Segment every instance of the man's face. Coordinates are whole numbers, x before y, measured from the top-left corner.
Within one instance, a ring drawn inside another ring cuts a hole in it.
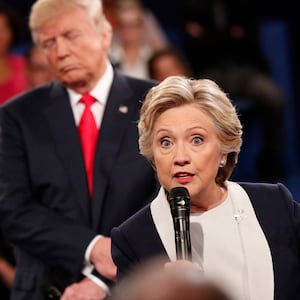
[[[110,45],[111,33],[103,28],[102,30],[96,28],[89,19],[87,13],[81,7],[65,13],[61,14],[47,22],[38,32],[38,43],[42,46],[55,75],[57,79],[61,81],[66,87],[73,89],[80,93],[88,91],[93,88],[106,69],[106,62],[107,52]]]

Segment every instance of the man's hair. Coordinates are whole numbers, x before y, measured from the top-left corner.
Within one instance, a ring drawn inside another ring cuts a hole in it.
[[[66,12],[77,8],[81,8],[86,10],[92,22],[96,28],[102,28],[111,30],[111,26],[107,20],[103,12],[102,0],[37,0],[32,6],[29,18],[29,25],[32,35],[33,41],[37,41],[36,33],[45,23],[58,16]]]

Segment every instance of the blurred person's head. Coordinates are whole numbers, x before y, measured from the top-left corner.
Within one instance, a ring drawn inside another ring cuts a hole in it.
[[[65,86],[74,90],[81,94],[89,91],[93,88],[104,73],[107,65],[107,54],[111,41],[111,26],[104,16],[102,8],[102,2],[98,0],[37,0],[32,7],[29,23],[33,39],[38,45],[42,47],[45,53],[56,78],[62,82]]]
[[[146,38],[145,24],[144,21],[145,17],[145,13],[142,6],[139,1],[135,0],[121,0],[117,1],[116,18],[116,23],[115,32],[123,47],[141,44]]]
[[[36,45],[32,45],[29,49],[26,55],[27,67],[27,75],[29,86],[29,87],[33,88],[49,82],[55,78],[51,68],[50,67],[46,56],[44,52],[40,47]]]
[[[190,266],[188,266],[170,270],[163,268],[163,263],[158,259],[151,259],[151,260],[140,265],[133,269],[131,273],[117,284],[113,290],[111,300],[230,300],[229,298],[217,284],[211,281],[205,279],[199,271]]]
[[[218,190],[217,186],[224,187],[224,183],[230,176],[236,163],[242,142],[242,127],[235,109],[228,97],[215,82],[205,79],[190,79],[183,76],[172,76],[167,78],[148,92],[142,106],[138,127],[140,136],[139,141],[140,151],[152,164],[156,170],[160,182],[167,191],[176,186],[183,184],[188,188],[193,202],[193,196],[211,188]]]
[[[105,15],[107,19],[111,25],[113,30],[115,30],[114,29],[116,25],[116,11],[117,1],[115,0],[102,0],[103,6],[103,10]]]
[[[24,31],[22,30],[23,20],[21,16],[11,7],[3,3],[0,3],[0,55],[7,54],[11,49],[14,46],[21,42],[23,37]]]
[[[174,48],[168,47],[154,52],[148,61],[148,70],[150,78],[159,81],[163,80],[169,76],[184,75],[188,77],[192,76],[192,71],[186,58]]]

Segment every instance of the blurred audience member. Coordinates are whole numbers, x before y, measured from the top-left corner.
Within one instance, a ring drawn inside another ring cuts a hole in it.
[[[177,49],[171,47],[167,47],[160,50],[155,51],[152,55],[148,61],[148,69],[149,77],[154,80],[161,81],[165,79],[166,77],[176,75],[184,75],[190,77],[192,76],[192,72],[189,63],[185,57],[185,56],[180,53]]]
[[[168,43],[167,39],[152,13],[148,10],[144,8],[140,2],[136,0],[123,0],[117,2],[116,15],[116,22],[114,30],[113,40],[109,54],[112,61],[118,68],[128,75],[141,78],[150,78],[147,69],[147,62],[149,58],[155,50],[165,47]]]
[[[2,104],[15,95],[25,90],[27,86],[25,71],[25,62],[24,58],[13,54],[11,52],[12,47],[19,43],[22,37],[21,22],[21,18],[14,10],[14,9],[3,3],[0,3],[0,104]],[[13,251],[11,247],[0,233],[0,291],[1,299],[8,300],[10,295],[10,290],[15,272],[15,265]]]
[[[259,37],[260,19],[257,1],[244,0],[238,1],[210,0],[196,1],[186,0],[183,13],[185,17],[186,47],[186,54],[189,58],[195,74],[200,77],[212,79],[228,92],[233,100],[237,101],[237,105],[240,110],[242,122],[246,133],[253,120],[258,122],[261,133],[261,150],[257,161],[258,175],[260,180],[274,181],[282,178],[284,172],[281,158],[283,154],[284,140],[283,132],[285,109],[285,99],[283,93],[272,79],[269,73],[269,67],[260,47]],[[248,108],[243,111],[243,107]]]
[[[2,104],[12,97],[26,90],[28,86],[26,78],[26,65],[24,57],[11,53],[12,47],[19,43],[22,38],[22,17],[18,15],[14,9],[3,3],[0,3],[0,104]]]
[[[113,30],[115,29],[116,25],[116,17],[117,5],[117,1],[115,0],[102,0],[103,8],[104,13],[107,19],[111,25]]]
[[[29,49],[28,50],[26,57],[27,61],[27,76],[29,87],[29,88],[33,88],[41,85],[50,81],[54,79],[55,77],[50,67],[46,56],[44,51],[39,46],[35,45],[31,45]]]
[[[115,286],[110,300],[230,300],[216,282],[204,279],[201,272],[190,263],[179,265],[175,268],[162,268],[163,263],[157,258],[155,258],[143,263],[134,269],[134,272],[132,272]]]
[[[15,272],[15,260],[12,247],[6,240],[3,236],[1,232],[0,235],[0,295],[1,300],[9,300],[10,294],[10,288],[11,288]]]

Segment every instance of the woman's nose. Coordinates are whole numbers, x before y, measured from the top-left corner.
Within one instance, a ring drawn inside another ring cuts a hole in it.
[[[176,146],[174,156],[174,163],[179,165],[183,165],[188,163],[190,162],[190,158],[187,147],[182,143],[178,143]]]

